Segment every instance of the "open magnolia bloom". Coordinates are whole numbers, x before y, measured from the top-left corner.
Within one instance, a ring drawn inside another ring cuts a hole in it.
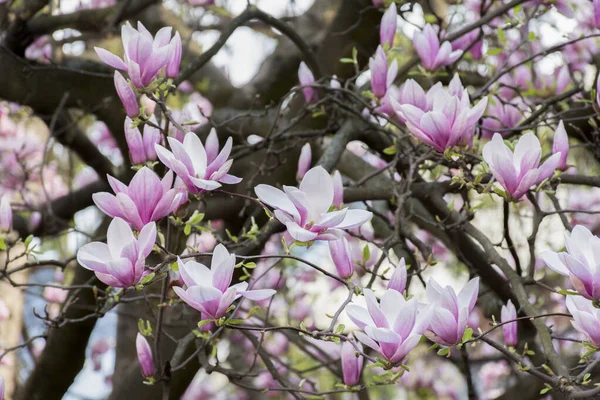
[[[577,292],[587,299],[594,300],[600,299],[600,238],[592,234],[592,232],[582,225],[576,225],[570,234],[565,233],[565,240],[566,252],[558,252],[547,251],[542,253],[541,257],[548,267],[560,274],[569,277],[573,286]]]
[[[514,200],[518,200],[533,186],[550,177],[559,165],[561,158],[561,153],[555,153],[540,166],[542,151],[539,140],[533,133],[529,132],[522,136],[516,144],[514,152],[505,144],[501,134],[495,133],[491,141],[486,144],[483,149],[483,158],[490,167],[493,175],[506,190]]]
[[[155,145],[156,152],[161,162],[174,172],[183,183],[190,193],[197,194],[214,190],[220,187],[221,183],[228,184],[238,184],[243,179],[227,174],[234,160],[228,160],[232,147],[232,137],[228,138],[223,148],[219,153],[219,141],[214,127],[206,141],[206,145],[203,145],[199,137],[193,132],[187,132],[182,143],[172,137],[167,138],[171,151],[158,144]]]
[[[241,282],[230,286],[235,265],[235,255],[229,253],[224,245],[220,244],[215,247],[210,270],[204,265],[195,261],[189,261],[185,263],[178,258],[178,265],[180,274],[186,289],[179,287],[173,288],[177,295],[185,302],[193,308],[201,312],[203,319],[218,319],[224,316],[231,305],[235,300],[242,296],[252,300],[263,300],[274,295],[276,291],[271,289],[247,290],[248,282]]]
[[[121,35],[125,54],[123,59],[104,49],[95,47],[95,51],[101,60],[113,68],[127,72],[133,85],[137,88],[147,87],[158,75],[164,67],[168,77],[173,77],[177,75],[181,58],[181,40],[178,33],[171,39],[172,27],[165,27],[159,30],[154,37],[139,21],[137,30],[128,23],[122,24]]]
[[[596,346],[600,346],[600,309],[596,308],[590,300],[582,298],[578,296],[568,296],[566,300],[566,307],[573,317],[574,321],[571,322],[574,328],[581,333],[586,336],[588,340],[592,342]]]
[[[393,290],[387,290],[378,303],[374,293],[369,289],[365,289],[364,292],[367,308],[353,304],[347,305],[346,310],[349,317],[364,332],[354,332],[355,337],[364,344],[378,352],[387,360],[395,364],[403,361],[406,356],[419,342],[422,335],[429,325],[429,309],[419,312],[419,306],[416,299],[405,300],[400,292]]]
[[[451,346],[458,344],[462,340],[467,324],[468,318],[476,303],[479,289],[479,276],[469,281],[457,295],[451,286],[441,287],[433,278],[429,280],[426,290],[432,313],[428,337],[433,341],[442,345]]]
[[[129,224],[120,218],[114,218],[110,224],[107,233],[107,243],[99,242],[91,242],[80,248],[77,254],[77,261],[83,267],[93,271],[99,280],[112,287],[125,288],[133,286],[139,283],[143,275],[146,257],[151,253],[156,239],[156,226],[154,222],[145,225],[141,230],[137,239],[134,236]]]
[[[184,189],[171,188],[173,181],[173,174],[170,170],[161,180],[157,174],[147,167],[143,167],[134,175],[128,187],[112,176],[108,176],[108,182],[116,195],[105,192],[95,193],[92,197],[95,203],[101,211],[110,216],[124,219],[137,230],[141,230],[144,226],[150,222],[159,220],[170,214],[186,201]]]
[[[317,240],[335,240],[341,237],[342,233],[341,229],[348,229],[361,226],[372,218],[372,213],[364,210],[344,208],[338,211],[330,211],[334,201],[334,180],[324,168],[318,166],[309,170],[305,175],[298,188],[290,186],[283,186],[283,191],[271,186],[263,184],[257,186],[254,191],[262,202],[274,208],[275,217],[286,226],[291,236],[299,242],[307,242]]]

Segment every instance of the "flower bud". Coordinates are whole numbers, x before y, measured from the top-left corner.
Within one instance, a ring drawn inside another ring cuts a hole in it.
[[[150,377],[154,376],[155,372],[153,361],[152,351],[148,342],[146,338],[140,333],[138,333],[136,339],[136,346],[137,354],[141,370],[144,377]]]
[[[349,386],[357,385],[360,379],[363,366],[363,357],[357,354],[355,347],[348,341],[345,341],[342,346],[341,358],[344,383]],[[362,350],[362,346],[357,342],[357,346]]]
[[[351,256],[351,252],[349,244],[345,237],[342,237],[341,239],[329,241],[329,245],[331,256],[334,262],[338,274],[342,279],[346,279],[352,276],[354,269],[352,260]]]
[[[388,283],[387,288],[393,290],[403,293],[406,287],[407,279],[407,272],[404,258],[401,259],[398,265],[395,269]]]
[[[395,3],[392,3],[383,16],[381,20],[380,33],[380,43],[382,46],[386,44],[391,48],[393,46],[397,25],[397,11]]]
[[[311,165],[312,157],[311,147],[309,143],[307,143],[302,147],[298,162],[298,166],[296,178],[300,181],[304,176],[309,169]]]
[[[125,109],[126,113],[129,117],[134,118],[138,116],[139,112],[139,106],[134,92],[125,78],[117,71],[115,71],[114,80],[116,90],[119,97]]]
[[[315,89],[309,86],[315,83],[314,75],[305,63],[301,62],[298,72],[299,82],[301,86],[305,86],[302,89],[303,94],[307,103],[310,103],[318,99],[317,94]]]
[[[510,322],[503,325],[502,326],[505,343],[508,346],[516,346],[518,342],[517,333],[517,321],[513,322]],[[509,300],[506,305],[502,307],[501,312],[501,322],[503,323],[508,321],[515,320],[517,316],[516,310],[511,300]]]
[[[554,154],[559,153],[561,154],[557,169],[564,170],[567,168],[567,160],[569,149],[568,135],[565,129],[563,121],[561,120],[555,133],[553,142],[552,153]]]

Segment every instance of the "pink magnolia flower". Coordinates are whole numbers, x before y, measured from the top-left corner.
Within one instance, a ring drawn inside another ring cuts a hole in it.
[[[317,92],[315,88],[311,87],[311,85],[315,84],[315,79],[313,74],[306,64],[303,62],[301,62],[299,67],[298,74],[299,82],[302,87],[302,91],[304,96],[307,103],[312,103],[318,100],[318,96]]]
[[[397,60],[394,60],[388,69],[388,61],[384,50],[380,45],[377,49],[374,57],[369,59],[369,67],[371,74],[371,89],[376,98],[383,98],[387,92],[388,88],[392,86],[398,72],[398,67]]]
[[[342,363],[343,379],[345,385],[352,386],[357,385],[359,382],[363,367],[363,363],[364,359],[363,356],[357,353],[353,345],[350,342],[346,341],[342,344],[341,359]],[[357,342],[358,347],[362,350],[362,346]]]
[[[600,346],[600,309],[596,308],[590,300],[577,296],[567,296],[566,303],[567,308],[573,317],[574,321],[571,322],[574,328],[581,333],[596,346]]]
[[[334,198],[334,181],[327,171],[320,166],[308,170],[298,188],[284,185],[283,191],[271,186],[263,184],[256,186],[255,192],[261,201],[275,209],[275,217],[286,226],[291,236],[299,242],[307,242],[315,240],[336,240],[342,235],[341,229],[348,229],[362,225],[371,219],[373,213],[366,211],[345,208],[341,210],[329,212]]]
[[[521,137],[518,142],[513,153],[504,142],[500,134],[495,133],[491,141],[486,144],[483,149],[483,158],[490,167],[493,175],[506,190],[514,200],[518,200],[528,191],[531,186],[539,184],[544,180],[550,177],[559,164],[561,154],[557,153],[553,155],[539,167],[542,149],[539,141],[533,133],[529,132]]]
[[[567,159],[569,151],[569,144],[567,132],[566,132],[563,121],[561,120],[555,132],[552,149],[552,154],[560,154],[560,157],[557,168],[564,171],[567,167]]]
[[[92,197],[98,208],[107,215],[124,219],[138,231],[150,222],[159,220],[170,214],[180,206],[184,199],[183,190],[171,188],[173,181],[173,175],[170,170],[161,181],[156,173],[147,167],[143,167],[134,175],[128,187],[112,176],[108,176],[108,181],[116,196],[106,192],[95,193]]]
[[[339,277],[343,279],[347,279],[351,277],[354,273],[354,269],[351,251],[350,246],[348,242],[344,236],[341,239],[329,241],[329,245],[330,253],[337,271]]]
[[[394,364],[402,362],[410,351],[418,344],[423,333],[427,328],[429,322],[428,311],[418,312],[418,303],[416,299],[405,300],[399,292],[394,290],[387,290],[382,297],[379,304],[374,294],[370,289],[365,289],[364,292],[367,308],[352,303],[345,308],[349,317],[363,332],[354,332],[357,339],[365,345],[380,353],[384,358]]]
[[[573,229],[571,233],[565,233],[565,245],[567,251],[558,253],[550,251],[543,252],[540,256],[549,268],[560,274],[569,277],[575,290],[584,297],[591,300],[600,299],[600,277],[598,273],[598,268],[600,268],[600,238],[594,235],[585,227],[581,225],[577,225]]]
[[[95,51],[101,60],[113,68],[127,72],[133,85],[137,88],[147,87],[158,75],[163,68],[167,67],[170,73],[178,69],[181,56],[181,41],[177,34],[171,39],[172,27],[165,27],[159,30],[154,38],[141,22],[138,22],[138,30],[134,29],[129,23],[124,24],[121,31],[124,53],[123,59],[104,49],[95,47]]]
[[[13,221],[13,217],[10,202],[7,195],[3,195],[0,201],[0,232],[8,233],[12,230]]]
[[[55,287],[44,287],[43,296],[48,302],[53,303],[63,303],[67,297],[69,292],[67,290]]]
[[[242,296],[252,300],[263,300],[274,295],[276,291],[271,289],[247,290],[248,282],[241,282],[230,286],[232,280],[235,263],[235,255],[229,253],[224,245],[220,244],[215,247],[210,270],[204,265],[195,261],[189,261],[185,263],[178,258],[178,265],[182,280],[187,288],[176,287],[172,288],[181,299],[193,308],[201,312],[203,319],[218,319],[224,316],[231,305],[235,300]]]
[[[394,270],[390,279],[388,282],[387,289],[390,290],[395,290],[402,294],[406,288],[407,278],[407,273],[405,259],[401,258],[398,264]]]
[[[420,58],[423,66],[427,70],[434,71],[441,67],[452,64],[458,60],[464,52],[461,50],[456,50],[452,51],[452,46],[449,41],[444,41],[440,46],[440,41],[437,34],[432,25],[426,24],[422,32],[415,32],[413,39],[413,46]]]
[[[107,243],[97,242],[89,243],[80,248],[77,254],[78,263],[85,268],[94,271],[98,279],[108,285],[114,287],[125,288],[133,286],[140,282],[144,271],[146,257],[151,253],[156,239],[156,226],[154,222],[147,224],[140,230],[137,240],[127,222],[120,218],[114,218],[110,224],[107,233]]]
[[[384,14],[381,20],[380,31],[380,43],[383,47],[386,43],[389,48],[393,47],[394,39],[397,27],[397,10],[396,5],[393,1]]]
[[[487,107],[487,97],[483,98],[475,107],[470,108],[470,100],[466,88],[461,92],[452,94],[456,86],[450,86],[448,91],[443,90],[440,84],[432,88],[427,94],[428,110],[423,110],[411,104],[400,104],[392,98],[392,105],[399,118],[405,121],[411,133],[423,142],[441,153],[458,145],[470,146],[473,141],[475,126]],[[423,99],[419,99],[420,104]]]
[[[483,41],[479,38],[480,30],[472,30],[451,42],[452,50],[457,51],[455,50],[467,51],[471,54],[474,59],[478,60],[482,58],[482,53]]]
[[[231,152],[232,146],[232,137],[228,138],[223,148],[219,153],[219,141],[214,127],[206,141],[205,147],[194,132],[187,132],[182,143],[171,137],[167,138],[171,151],[156,143],[155,148],[159,159],[178,176],[190,193],[197,194],[217,189],[223,184],[237,184],[243,179],[227,174],[234,160],[227,160]]]
[[[312,159],[312,153],[310,143],[306,143],[302,148],[298,161],[298,167],[296,177],[298,181],[302,180],[302,179],[306,173],[310,168]]]
[[[509,300],[506,305],[503,305],[501,309],[501,322],[506,324],[502,325],[504,339],[507,346],[516,346],[518,342],[517,332],[518,324],[516,321],[514,322],[505,323],[505,322],[515,320],[517,317],[516,309],[511,300]]]
[[[157,159],[157,155],[155,150],[154,145],[160,142],[161,136],[160,130],[146,123],[143,128],[143,135],[137,127],[133,127],[133,121],[127,117],[124,124],[125,136],[130,153],[130,157],[133,164],[142,164],[148,161],[153,161]],[[151,118],[152,122],[156,123],[156,121]]]
[[[155,375],[155,369],[154,367],[152,351],[148,342],[146,338],[140,333],[138,333],[136,339],[136,347],[137,355],[141,370],[144,377],[151,377]]]
[[[431,334],[426,335],[433,341],[442,345],[449,346],[453,346],[461,341],[466,328],[469,315],[473,309],[477,300],[479,287],[479,278],[477,277],[469,281],[457,295],[451,286],[441,287],[433,278],[429,280],[426,290],[432,312],[429,330]]]

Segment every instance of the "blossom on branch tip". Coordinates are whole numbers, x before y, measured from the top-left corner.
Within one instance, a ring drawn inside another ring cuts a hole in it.
[[[565,233],[565,242],[566,252],[559,252],[545,251],[540,256],[549,268],[562,275],[569,277],[572,284],[576,291],[585,298],[592,300],[600,300],[600,238],[592,234],[592,232],[582,225],[578,225],[573,228],[572,233]]]
[[[398,72],[398,67],[397,60],[394,60],[388,68],[388,61],[384,50],[380,45],[377,49],[374,57],[370,58],[369,63],[369,67],[371,74],[371,89],[374,96],[381,99],[385,96],[387,91],[392,85]]]
[[[298,181],[302,180],[302,179],[306,173],[310,168],[312,159],[312,155],[310,143],[306,143],[302,148],[298,161],[298,167],[296,177]]]
[[[561,120],[555,132],[553,141],[552,152],[554,154],[560,154],[560,157],[557,169],[564,171],[567,167],[567,159],[569,151],[569,145],[568,136],[562,120]]]
[[[429,305],[431,308],[431,321],[428,332],[426,336],[436,343],[447,346],[452,346],[457,344],[461,341],[467,326],[468,318],[476,303],[478,295],[479,285],[479,278],[477,277],[469,281],[457,295],[451,286],[441,287],[433,278],[429,280],[426,289]]]
[[[150,222],[160,220],[175,211],[186,200],[182,189],[171,188],[173,183],[173,174],[170,170],[161,180],[156,173],[146,166],[136,172],[128,187],[112,176],[108,175],[108,181],[115,194],[115,196],[107,192],[101,192],[93,194],[92,198],[100,210],[109,216],[121,218],[131,224],[136,230],[140,230]]]
[[[154,36],[138,21],[138,30],[134,29],[129,23],[123,24],[121,34],[125,54],[123,59],[104,49],[95,47],[96,53],[103,62],[116,69],[127,72],[133,85],[137,88],[147,87],[158,75],[163,68],[167,67],[169,76],[178,70],[181,57],[181,41],[178,34],[171,40],[172,27],[165,27],[159,30]]]
[[[423,333],[427,328],[429,321],[429,309],[419,312],[417,299],[406,300],[397,290],[386,290],[379,303],[371,289],[365,289],[364,294],[367,306],[366,308],[352,303],[345,308],[349,318],[364,332],[354,332],[355,337],[361,342],[379,353],[387,360],[394,364],[402,362],[410,351],[418,344]]]
[[[235,300],[242,296],[251,300],[263,300],[274,295],[276,291],[271,289],[247,290],[248,282],[241,282],[231,286],[236,256],[228,252],[224,245],[220,244],[215,247],[211,263],[211,270],[202,264],[195,261],[189,261],[185,263],[178,258],[178,265],[185,288],[179,287],[173,287],[176,294],[191,307],[201,312],[203,318],[218,319],[224,316],[231,305]]]
[[[129,225],[122,218],[114,218],[108,227],[107,236],[107,243],[97,242],[91,242],[81,247],[77,254],[77,261],[83,267],[93,271],[100,281],[112,287],[127,288],[140,283],[144,270],[146,257],[151,253],[156,239],[156,226],[154,222],[147,224],[141,230],[136,240]]]
[[[234,160],[228,160],[232,147],[232,137],[228,138],[223,148],[219,153],[219,139],[213,127],[204,146],[199,137],[193,132],[188,132],[184,138],[183,143],[171,137],[167,138],[171,151],[156,143],[155,147],[159,160],[176,174],[190,193],[197,194],[214,190],[221,187],[221,183],[228,184],[238,184],[243,179],[228,174]]]
[[[364,359],[362,355],[358,354],[354,346],[349,341],[345,341],[342,345],[341,356],[343,376],[344,385],[353,386],[359,383],[361,374],[362,372]],[[357,345],[362,352],[362,346],[358,342]]]
[[[464,52],[461,50],[452,50],[452,46],[449,41],[444,41],[440,46],[440,41],[436,32],[431,24],[426,24],[424,28],[421,32],[415,32],[413,38],[413,46],[420,58],[424,68],[429,71],[434,71],[442,67],[452,64],[458,60]]]
[[[508,346],[516,346],[518,342],[518,338],[517,334],[518,324],[516,321],[512,322],[508,322],[516,319],[517,317],[516,309],[511,300],[509,300],[506,305],[503,305],[501,309],[501,322],[505,324],[502,327],[505,344]]]
[[[392,2],[392,3],[386,11],[383,16],[381,20],[380,31],[380,43],[383,47],[383,45],[387,44],[389,48],[393,47],[394,39],[397,27],[397,11],[396,4]]]
[[[316,89],[310,86],[315,84],[315,79],[313,74],[306,64],[305,62],[301,62],[299,67],[298,74],[299,82],[302,87],[302,92],[307,103],[311,103],[316,101],[318,99],[318,95]]]
[[[157,157],[154,145],[160,143],[161,135],[160,130],[154,127],[149,124],[145,124],[143,128],[143,135],[137,127],[133,127],[133,122],[128,116],[125,121],[124,128],[126,141],[129,149],[131,161],[134,164],[142,164],[148,161],[153,161],[157,159]],[[152,122],[156,123],[155,119],[151,118]]]
[[[354,271],[353,261],[351,255],[351,249],[349,244],[346,238],[342,237],[341,239],[329,241],[329,247],[331,256],[337,271],[339,277],[343,279],[348,279],[353,275]]]
[[[555,153],[540,166],[542,149],[538,139],[531,131],[521,137],[515,147],[514,152],[505,144],[500,133],[495,133],[491,141],[486,144],[483,149],[483,158],[489,166],[493,175],[513,199],[519,200],[533,185],[537,185],[551,176],[560,163],[561,153]]]
[[[289,186],[283,186],[283,191],[271,186],[263,184],[256,186],[255,192],[260,200],[265,204],[274,208],[275,217],[286,226],[290,235],[298,242],[308,242],[316,240],[335,240],[341,237],[342,233],[341,229],[348,229],[361,226],[372,218],[372,213],[368,211],[344,208],[340,210],[329,212],[334,200],[334,180],[323,167],[318,166],[309,170],[305,175],[298,188]]]
[[[154,367],[152,351],[148,342],[146,338],[139,332],[136,337],[136,347],[137,355],[141,370],[143,376],[147,378],[151,377],[155,375],[155,367]]]

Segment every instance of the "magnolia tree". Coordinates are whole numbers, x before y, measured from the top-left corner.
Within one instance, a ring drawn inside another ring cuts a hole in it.
[[[134,0],[24,1],[0,0],[0,376],[0,399],[357,399],[599,398],[600,392],[600,247],[600,128],[600,89],[596,89],[600,2],[587,0],[417,1],[368,0],[270,1]],[[255,60],[234,61],[226,51],[233,46],[250,48]],[[257,45],[264,39],[274,44],[269,52]],[[234,71],[245,71],[249,77],[241,83]]]

